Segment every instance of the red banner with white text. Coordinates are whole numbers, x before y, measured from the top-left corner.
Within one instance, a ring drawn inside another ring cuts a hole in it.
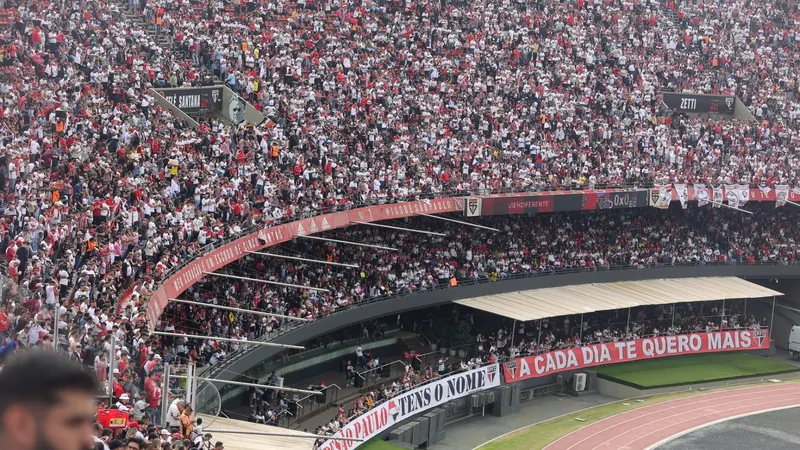
[[[652,337],[628,341],[605,343],[552,351],[538,355],[521,357],[502,364],[506,383],[512,383],[572,370],[578,370],[601,365],[621,363],[649,359],[690,354],[767,349],[771,346],[767,329],[742,329],[714,332]]]

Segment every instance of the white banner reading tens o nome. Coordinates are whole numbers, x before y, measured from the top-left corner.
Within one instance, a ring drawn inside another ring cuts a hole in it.
[[[449,376],[419,387],[386,401],[360,416],[354,419],[333,436],[341,437],[363,439],[365,442],[385,430],[417,414],[450,401],[464,396],[500,385],[499,367],[497,363]],[[353,450],[364,442],[328,440],[320,446],[318,450]]]

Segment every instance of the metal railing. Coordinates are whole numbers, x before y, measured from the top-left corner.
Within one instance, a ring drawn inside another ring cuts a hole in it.
[[[336,384],[330,384],[319,391],[325,394],[322,396],[311,394],[293,401],[297,404],[297,414],[292,416],[291,420],[288,420],[287,426],[300,423],[307,418],[322,410],[329,408],[330,406],[338,404],[339,394],[342,388]]]

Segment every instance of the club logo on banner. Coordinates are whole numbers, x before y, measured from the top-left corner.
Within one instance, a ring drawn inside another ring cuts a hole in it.
[[[669,336],[660,336],[628,341],[606,343],[553,351],[538,355],[521,357],[503,364],[503,370],[506,384],[545,376],[569,370],[578,370],[603,365],[690,354],[766,349],[770,347],[768,331],[745,329]]]
[[[667,209],[672,199],[672,185],[663,185],[654,187],[656,188],[651,190],[651,206],[661,209]]]
[[[500,386],[500,380],[498,363],[456,374],[419,387],[396,397],[375,407],[366,413],[354,419],[338,432],[335,436],[340,437],[363,439],[364,442],[327,440],[317,450],[349,450],[354,449],[385,430],[417,414],[456,399],[491,388]]]
[[[465,215],[468,217],[476,217],[481,216],[482,212],[482,206],[480,198],[468,198],[466,204],[466,208]]]
[[[785,206],[786,203],[789,198],[789,185],[776,185],[775,188],[776,197],[776,201],[775,206],[776,208]]]

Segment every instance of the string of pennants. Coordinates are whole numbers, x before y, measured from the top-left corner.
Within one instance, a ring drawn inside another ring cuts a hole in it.
[[[650,191],[650,205],[654,207],[664,209],[668,208],[671,202],[678,201],[685,210],[690,202],[697,201],[700,207],[711,204],[714,208],[727,207],[738,209],[750,202],[775,202],[775,207],[784,207],[787,203],[799,206],[796,202],[800,202],[800,187],[792,188],[788,185],[762,186],[755,188],[745,184],[739,185],[729,184],[714,186],[696,183],[692,185],[675,183],[666,185],[657,185]],[[722,203],[727,201],[727,205]]]

